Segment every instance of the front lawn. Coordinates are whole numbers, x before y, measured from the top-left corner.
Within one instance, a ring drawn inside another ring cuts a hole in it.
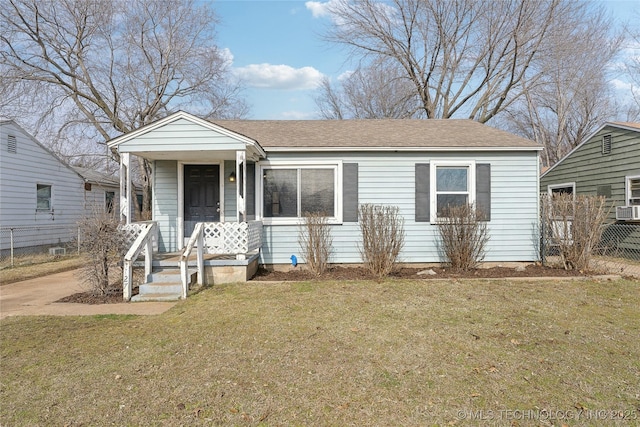
[[[198,293],[161,316],[33,317],[10,317],[0,322],[1,344],[0,377],[0,425],[339,425],[476,425],[487,422],[499,425],[603,425],[625,416],[617,424],[628,426],[640,423],[640,281],[424,281],[396,280],[384,282],[301,282],[274,284],[254,283],[217,286]]]

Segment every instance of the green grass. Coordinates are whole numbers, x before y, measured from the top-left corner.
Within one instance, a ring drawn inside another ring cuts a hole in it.
[[[470,411],[492,411],[493,423],[510,426],[509,411],[541,411],[616,410],[637,420],[620,421],[620,425],[635,425],[640,416],[640,282],[635,281],[589,281],[534,282],[466,281],[311,282],[272,284],[254,283],[218,286],[199,292],[161,316],[11,317],[0,322],[1,341],[0,425],[478,425],[480,421],[469,421]],[[520,425],[603,425],[603,419],[553,420],[514,419]]]

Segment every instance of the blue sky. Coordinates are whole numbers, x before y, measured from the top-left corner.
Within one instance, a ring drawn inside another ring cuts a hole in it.
[[[218,27],[217,41],[220,48],[225,49],[232,60],[233,71],[242,78],[247,86],[244,94],[251,107],[249,119],[318,119],[318,114],[313,97],[316,92],[315,87],[324,75],[335,81],[342,74],[352,69],[344,50],[323,41],[321,37],[330,21],[322,12],[326,1],[244,0],[223,0],[213,2],[213,7],[221,21]],[[640,6],[640,0],[603,0],[604,4],[621,20],[628,20]]]

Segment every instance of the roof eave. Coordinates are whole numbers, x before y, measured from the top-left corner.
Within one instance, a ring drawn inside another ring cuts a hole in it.
[[[541,174],[540,178],[542,178],[551,172],[555,167],[559,165],[567,158],[580,148],[580,147],[588,142],[606,127],[614,127],[622,129],[631,131],[640,132],[640,129],[623,125],[618,123],[612,122],[606,122],[576,146],[542,174]]]
[[[427,151],[446,152],[473,151],[480,151],[484,152],[497,151],[542,151],[544,147],[467,147],[388,147],[377,147],[367,146],[365,147],[265,147],[266,152],[345,152],[361,152],[365,151],[369,152],[373,151],[388,152],[423,152]]]

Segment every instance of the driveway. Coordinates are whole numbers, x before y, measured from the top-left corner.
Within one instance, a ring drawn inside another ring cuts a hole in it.
[[[0,286],[0,320],[9,316],[26,315],[90,315],[113,314],[154,315],[163,313],[176,304],[176,302],[135,302],[112,304],[104,304],[94,305],[71,303],[56,303],[56,301],[64,297],[84,290],[78,279],[77,270],[74,270]]]

